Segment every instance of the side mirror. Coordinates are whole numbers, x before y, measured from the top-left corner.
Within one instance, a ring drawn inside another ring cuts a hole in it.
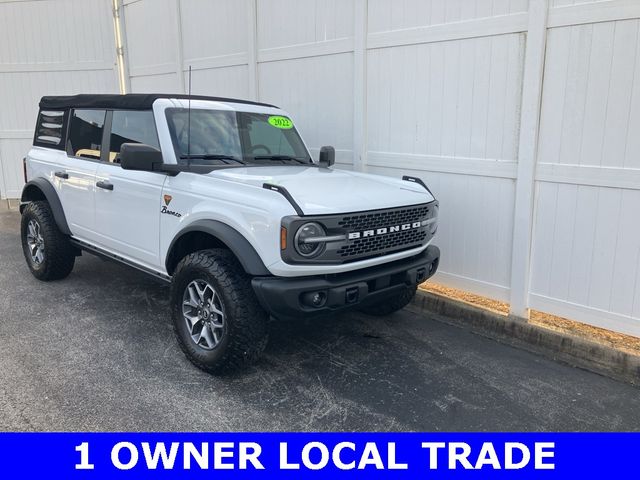
[[[335,151],[334,147],[330,146],[323,146],[320,150],[319,159],[319,163],[321,167],[327,168],[332,166],[335,162]]]
[[[126,170],[149,171],[158,171],[163,163],[163,159],[161,151],[154,147],[145,144],[129,143],[125,143],[121,145],[120,158],[121,167]]]

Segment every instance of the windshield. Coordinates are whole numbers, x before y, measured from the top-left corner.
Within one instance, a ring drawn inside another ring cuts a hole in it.
[[[190,116],[187,108],[168,108],[166,112],[167,121],[179,164],[261,164],[274,162],[284,164],[307,164],[312,162],[307,150],[292,123],[287,117],[265,114],[202,109],[191,109]]]

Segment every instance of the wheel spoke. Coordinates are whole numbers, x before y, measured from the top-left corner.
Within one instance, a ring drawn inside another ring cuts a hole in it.
[[[189,287],[187,290],[188,294],[188,298],[184,299],[183,305],[188,305],[194,308],[197,308],[199,303],[198,301],[197,294],[193,288]]]
[[[200,340],[204,340],[206,343],[206,347],[211,348],[212,348],[218,343],[216,339],[215,342],[211,334],[211,330],[209,326],[205,324],[202,329],[200,336]]]
[[[183,315],[186,321],[187,321],[187,325],[189,328],[190,333],[193,334],[194,327],[197,325],[200,320],[198,316],[196,315],[192,315],[187,313],[183,313]]]
[[[183,301],[183,307],[189,307],[189,309],[192,309],[197,308],[197,305],[194,305],[193,301],[190,299]]]
[[[189,300],[192,304],[193,306],[197,307],[199,303],[199,295],[197,291],[197,286],[194,284],[190,284],[188,288]]]
[[[199,284],[199,282],[195,281],[197,282],[193,282],[192,284],[196,290],[198,295],[199,301],[204,302],[204,289],[201,288]]]
[[[214,291],[214,294],[209,303],[210,310],[214,313],[220,316],[224,316],[224,314],[221,309],[217,308],[215,304],[215,300],[217,296],[217,295]]]
[[[224,328],[224,326],[221,320],[219,321],[211,320],[211,324],[214,329],[222,329]],[[215,330],[214,331],[215,334]]]
[[[203,301],[207,302],[211,302],[213,298],[214,298],[216,294],[214,289],[208,284],[206,284],[203,290]],[[207,301],[207,292],[209,291],[211,292],[211,296]]]

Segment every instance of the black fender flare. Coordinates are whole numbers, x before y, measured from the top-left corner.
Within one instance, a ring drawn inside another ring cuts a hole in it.
[[[26,183],[22,190],[21,199],[20,212],[22,213],[26,204],[40,199],[33,194],[37,190],[43,194],[50,207],[57,225],[61,232],[67,235],[71,235],[64,211],[58,195],[52,184],[46,178],[38,177]]]
[[[214,220],[199,220],[192,223],[179,231],[170,244],[165,261],[166,272],[170,272],[170,262],[173,260],[171,256],[175,245],[184,235],[190,232],[202,232],[211,235],[228,247],[230,251],[234,254],[247,274],[255,276],[270,276],[271,274],[254,248],[244,236],[236,230],[228,225],[222,222]]]

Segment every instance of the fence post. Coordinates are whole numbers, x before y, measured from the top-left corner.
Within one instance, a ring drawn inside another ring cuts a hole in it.
[[[187,90],[184,77],[184,71],[185,67],[184,62],[184,47],[182,31],[183,26],[182,23],[182,13],[181,0],[175,0],[175,12],[177,49],[176,68],[176,73],[179,91],[183,93],[187,93]]]
[[[367,121],[366,117],[367,99],[367,44],[368,0],[356,0],[355,4],[354,19],[354,38],[353,103],[353,168],[357,171],[363,171],[366,163],[367,147]]]
[[[534,201],[535,203],[535,176],[540,116],[547,29],[548,0],[529,0],[529,18],[525,50],[518,157],[517,176],[516,180],[511,272],[510,313],[512,317],[529,320],[529,295]]]
[[[257,0],[248,0],[249,15],[248,36],[248,52],[247,57],[248,79],[249,97],[254,100],[259,100],[258,70],[257,57],[258,44],[257,29]]]
[[[113,0],[114,39],[116,50],[116,65],[119,87],[119,92],[123,94],[131,92],[130,83],[130,79],[128,65],[128,55],[126,51],[126,44],[127,46],[124,15],[124,7],[123,0]]]

